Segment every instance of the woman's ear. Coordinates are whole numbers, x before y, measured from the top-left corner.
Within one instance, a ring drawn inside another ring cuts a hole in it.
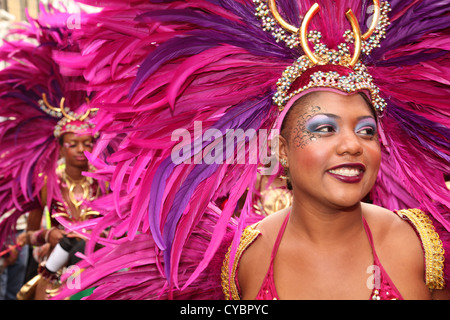
[[[292,184],[290,181],[289,176],[289,172],[288,151],[288,145],[287,141],[283,136],[279,135],[278,138],[278,159],[284,169],[283,168],[284,173],[280,176],[280,178],[285,179],[288,190],[293,190]]]
[[[283,167],[287,168],[289,167],[288,158],[288,146],[287,141],[283,136],[279,135],[278,138],[278,158]]]

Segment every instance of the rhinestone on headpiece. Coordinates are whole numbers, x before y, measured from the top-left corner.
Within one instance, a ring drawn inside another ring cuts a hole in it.
[[[297,28],[289,24],[282,19],[276,8],[275,0],[252,0],[256,7],[255,15],[260,19],[263,30],[270,32],[276,40],[277,42],[281,41],[285,42],[286,46],[290,48],[295,48],[301,45],[301,40]],[[391,12],[390,4],[386,1],[375,0],[371,26],[370,26],[368,31],[363,35],[362,48],[362,53],[369,54],[374,48],[378,47],[381,40],[385,37],[386,29],[389,24],[388,12]],[[347,30],[343,35],[347,43],[353,43],[354,37],[351,30]]]
[[[381,111],[385,108],[386,104],[384,100],[379,95],[379,89],[373,84],[371,75],[366,71],[366,67],[359,61],[351,71],[344,75],[332,70],[319,70],[309,75],[309,81],[304,81],[300,87],[292,89],[294,82],[306,71],[315,67],[306,56],[302,56],[284,71],[281,78],[277,81],[277,91],[274,95],[273,99],[281,111],[288,101],[297,94],[312,88],[334,88],[346,93],[361,91],[365,90],[370,93],[370,97],[375,109]]]
[[[96,113],[97,109],[88,109],[83,115],[79,115],[65,107],[65,98],[63,97],[60,102],[60,106],[61,107],[57,108],[51,105],[48,101],[45,93],[44,93],[41,100],[38,101],[40,108],[49,115],[56,118],[60,119],[55,127],[54,132],[54,136],[57,138],[63,134],[67,132],[76,132],[74,133],[86,132],[90,134],[95,126],[90,120],[90,117]]]
[[[364,65],[359,59],[361,53],[368,54],[379,45],[380,40],[385,37],[385,31],[389,23],[387,14],[390,10],[389,3],[374,0],[374,13],[371,25],[365,34],[361,34],[358,22],[350,9],[346,14],[353,30],[347,30],[343,37],[346,42],[338,45],[336,50],[327,48],[321,41],[322,35],[318,30],[307,31],[311,19],[320,9],[317,3],[312,6],[305,15],[300,28],[291,25],[282,18],[276,7],[275,0],[254,0],[256,6],[256,16],[261,19],[263,29],[271,33],[277,41],[284,41],[289,48],[302,47],[305,54],[296,60],[293,65],[286,68],[277,84],[277,90],[273,99],[281,111],[289,100],[295,95],[312,88],[333,88],[348,93],[360,91],[368,91],[373,105],[377,111],[382,112],[386,106],[385,101],[379,95],[379,89],[373,84],[371,76]],[[348,44],[353,44],[354,52],[351,56]],[[308,46],[308,41],[313,43],[314,53]],[[305,72],[313,68],[317,68],[317,72]],[[308,77],[308,79],[299,79],[303,77]]]

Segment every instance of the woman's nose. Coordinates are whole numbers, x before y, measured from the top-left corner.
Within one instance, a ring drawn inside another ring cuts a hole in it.
[[[359,155],[363,153],[363,148],[360,139],[357,135],[353,130],[344,130],[339,133],[340,137],[336,150],[339,155],[349,154],[350,155]]]
[[[77,152],[83,153],[85,150],[85,145],[84,147],[83,143],[78,143],[77,146]]]

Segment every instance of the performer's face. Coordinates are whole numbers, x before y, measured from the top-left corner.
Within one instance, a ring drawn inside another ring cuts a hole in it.
[[[365,197],[375,183],[380,164],[381,154],[377,132],[376,118],[368,105],[362,96],[358,94],[348,96],[331,92],[322,91],[312,93],[300,99],[294,105],[286,117],[280,140],[280,158],[287,157],[289,174],[294,194],[301,198],[300,201],[314,199],[323,204],[331,204],[335,207],[346,207],[355,205]]]
[[[92,152],[93,144],[93,137],[89,135],[84,135],[80,136],[70,132],[64,134],[62,138],[61,156],[65,158],[66,164],[72,166],[82,168],[86,167],[88,165],[88,161],[84,153],[85,151]]]

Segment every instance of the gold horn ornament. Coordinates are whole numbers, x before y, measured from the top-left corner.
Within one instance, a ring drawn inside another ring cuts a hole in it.
[[[320,59],[316,57],[308,45],[307,34],[309,25],[312,19],[320,9],[319,3],[314,3],[307,12],[304,17],[300,28],[295,27],[284,20],[281,16],[276,5],[276,0],[269,0],[268,3],[269,9],[272,15],[282,28],[291,33],[294,33],[299,35],[301,45],[305,53],[314,64],[319,64]],[[349,65],[354,67],[358,60],[361,53],[362,45],[362,40],[367,40],[374,32],[378,24],[381,15],[380,2],[379,0],[374,0],[374,15],[369,29],[361,36],[361,30],[358,22],[354,14],[350,8],[346,13],[346,17],[351,25],[354,38],[354,53]]]

